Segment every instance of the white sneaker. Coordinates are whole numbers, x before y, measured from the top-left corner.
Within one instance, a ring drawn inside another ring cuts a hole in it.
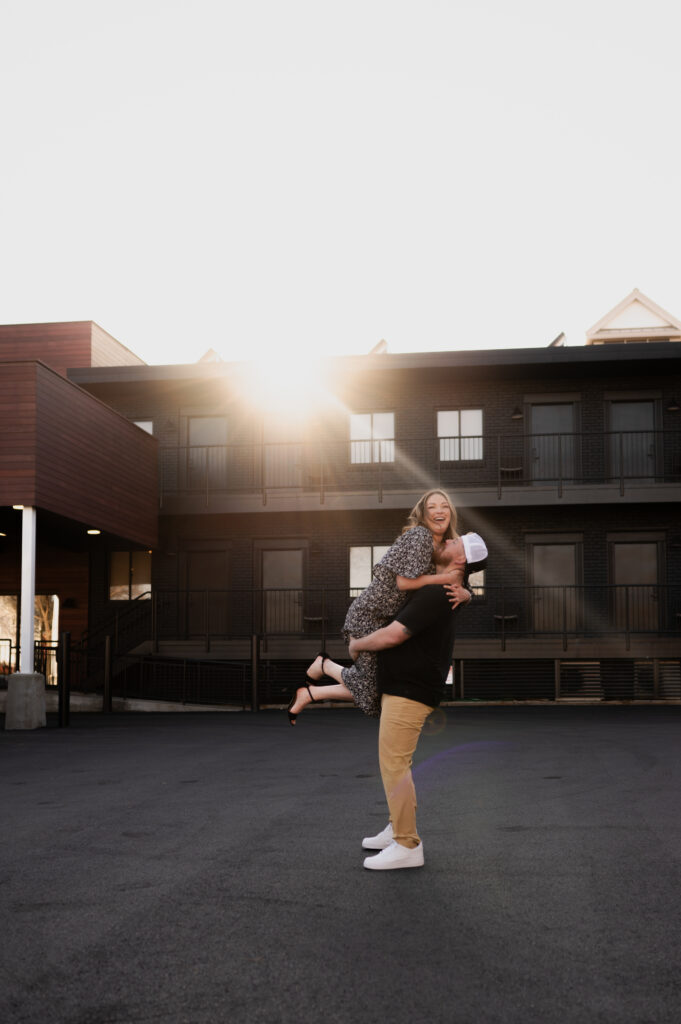
[[[362,841],[362,848],[372,850],[384,850],[393,840],[393,829],[390,821],[387,826],[379,833],[375,836],[371,837],[365,837]]]
[[[420,867],[424,865],[423,843],[412,849],[400,845],[396,841],[392,841],[384,850],[375,856],[367,857],[363,863],[365,868],[373,870],[384,870]]]

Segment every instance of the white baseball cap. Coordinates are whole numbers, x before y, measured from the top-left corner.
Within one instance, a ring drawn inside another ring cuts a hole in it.
[[[461,537],[467,561],[469,565],[483,561],[488,557],[488,550],[486,545],[482,538],[476,533],[468,532]]]

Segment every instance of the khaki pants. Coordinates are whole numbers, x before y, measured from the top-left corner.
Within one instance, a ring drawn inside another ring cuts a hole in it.
[[[413,849],[421,843],[416,828],[416,795],[411,770],[413,755],[424,724],[433,709],[427,705],[405,698],[384,694],[381,700],[381,712],[379,732],[379,759],[381,774],[393,828],[394,839],[401,845]]]

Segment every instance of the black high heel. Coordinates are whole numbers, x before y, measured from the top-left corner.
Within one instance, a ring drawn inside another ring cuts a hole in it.
[[[297,698],[298,691],[303,688],[307,689],[311,702],[317,703],[310,690],[310,687],[307,682],[303,687],[298,687],[295,692],[287,708],[287,712],[290,725],[294,727],[298,713],[292,714],[291,709]],[[306,674],[306,678],[310,684],[316,685],[317,681],[313,680]]]
[[[306,673],[306,684],[302,687],[297,688],[289,704],[287,709],[290,725],[295,725],[297,714],[292,714],[290,710],[297,698],[297,693],[299,689],[306,688],[310,697],[312,703],[319,703],[313,696],[310,690],[310,685],[319,685],[321,680],[315,680]],[[315,655],[315,661],[320,656],[322,660],[322,671],[324,677],[326,675],[323,670],[323,665],[325,660],[331,660],[327,652],[321,651]]]

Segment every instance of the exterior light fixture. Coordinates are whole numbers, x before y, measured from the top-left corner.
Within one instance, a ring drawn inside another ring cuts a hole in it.
[[[521,408],[516,405],[513,410],[511,417],[512,420],[521,420],[524,418],[524,414]]]
[[[98,529],[88,529],[87,532],[88,535],[100,535],[102,532]]]
[[[15,504],[11,507],[15,510],[22,510],[24,509],[24,505],[20,504]]]
[[[676,397],[672,397],[671,401],[667,407],[667,412],[678,412],[681,408]]]
[[[2,532],[0,532],[0,537],[6,537],[7,535],[6,533]]]

